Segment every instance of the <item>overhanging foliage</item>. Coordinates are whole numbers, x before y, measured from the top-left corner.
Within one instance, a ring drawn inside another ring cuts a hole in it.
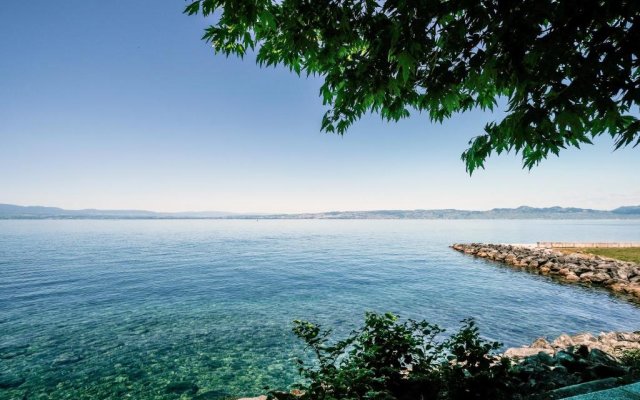
[[[487,123],[483,133],[473,138],[462,156],[470,173],[479,168],[492,153],[514,151],[522,155],[524,166],[530,168],[548,156],[570,146],[577,147],[604,133],[614,137],[616,148],[640,144],[640,122],[637,117],[640,100],[640,0],[599,1],[595,0],[432,0],[196,0],[186,6],[185,13],[213,16],[216,22],[208,28],[203,37],[219,53],[242,56],[254,48],[259,65],[284,65],[299,74],[317,75],[325,79],[320,91],[325,104],[330,106],[322,121],[322,130],[341,134],[367,112],[379,113],[384,119],[396,121],[416,110],[427,112],[431,119],[440,122],[456,113],[476,108],[494,110],[500,97],[507,100],[507,114],[502,120]]]

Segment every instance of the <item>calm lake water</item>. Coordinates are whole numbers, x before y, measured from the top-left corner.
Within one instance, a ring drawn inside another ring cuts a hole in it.
[[[211,399],[264,393],[263,386],[285,387],[297,378],[293,360],[303,349],[290,332],[292,319],[305,319],[336,328],[338,335],[359,326],[365,310],[396,312],[405,317],[427,319],[453,331],[464,317],[475,317],[485,338],[502,341],[506,346],[526,344],[537,337],[569,333],[640,329],[640,309],[598,290],[558,284],[550,279],[512,270],[487,261],[471,258],[447,248],[451,243],[472,241],[524,243],[542,240],[565,241],[640,241],[640,221],[429,221],[325,220],[271,221],[178,220],[174,221],[78,220],[0,221],[0,387],[0,399],[27,399],[181,398],[166,387],[183,381],[199,386],[198,398]]]

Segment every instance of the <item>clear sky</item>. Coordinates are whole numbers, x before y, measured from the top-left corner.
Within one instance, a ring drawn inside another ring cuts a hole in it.
[[[425,115],[418,115],[396,124],[383,122],[375,115],[357,122],[344,137],[319,132],[320,122],[325,109],[318,95],[319,79],[300,78],[284,69],[260,69],[252,58],[238,59],[218,56],[200,39],[206,20],[181,15],[185,3],[179,0],[66,1],[0,1],[0,203],[57,206],[66,208],[143,209],[162,211],[212,210],[246,212],[298,212],[336,210],[443,208],[479,209],[520,206],[573,206],[605,209],[640,203],[640,149],[625,149],[614,152],[611,140],[605,138],[580,150],[568,150],[531,171],[521,169],[521,160],[513,155],[493,156],[485,169],[469,177],[459,157],[470,138],[480,133],[485,122],[502,117],[477,111],[458,116],[442,124],[431,124]]]

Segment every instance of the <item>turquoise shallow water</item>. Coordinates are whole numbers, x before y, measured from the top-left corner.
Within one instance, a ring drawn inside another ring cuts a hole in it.
[[[485,337],[518,346],[542,335],[553,336],[566,332],[640,329],[640,309],[598,290],[566,285],[462,255],[447,248],[451,243],[471,241],[527,243],[539,240],[604,241],[640,241],[640,222],[624,221],[258,221],[190,220],[171,221],[77,220],[50,220],[42,221],[0,221],[0,387],[0,399],[207,398],[262,394],[264,386],[286,387],[297,377],[292,360],[302,349],[290,332],[292,319],[306,319],[335,327],[339,335],[359,325],[366,310],[398,312],[404,317],[425,319],[454,330],[462,318],[475,317]],[[193,395],[169,385],[179,383],[198,385],[198,391]]]

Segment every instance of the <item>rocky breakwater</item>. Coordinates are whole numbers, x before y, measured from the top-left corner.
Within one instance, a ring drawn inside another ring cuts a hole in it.
[[[523,386],[534,392],[545,392],[541,398],[549,399],[562,398],[609,388],[639,380],[637,360],[640,354],[640,332],[608,332],[597,336],[587,333],[571,336],[564,334],[552,341],[542,338],[537,339],[529,346],[507,349],[503,355],[515,361],[512,371],[519,378]]]
[[[509,245],[473,243],[469,244],[455,244],[451,246],[454,250],[478,257],[499,262],[534,273],[556,277],[566,282],[600,286],[619,294],[626,294],[636,301],[640,301],[640,265],[635,263],[621,261],[603,257],[580,253],[566,254],[553,249],[522,245]]]

